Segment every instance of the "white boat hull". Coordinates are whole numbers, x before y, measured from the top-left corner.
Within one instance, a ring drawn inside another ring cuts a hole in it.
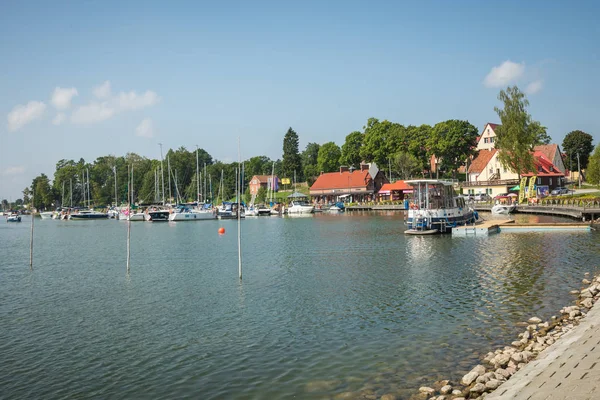
[[[492,207],[491,212],[492,214],[497,215],[506,215],[512,213],[516,208],[516,206],[512,205],[505,205],[497,204]]]
[[[41,219],[52,219],[53,217],[54,212],[48,211],[44,212],[41,212],[40,215]]]
[[[293,205],[287,209],[287,213],[290,214],[309,214],[314,212],[314,206],[309,206]]]
[[[189,212],[176,212],[169,215],[169,221],[192,221],[209,220],[216,219],[216,215],[211,211],[191,211]]]

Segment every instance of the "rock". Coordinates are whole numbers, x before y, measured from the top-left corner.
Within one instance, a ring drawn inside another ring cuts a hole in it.
[[[539,318],[537,317],[533,317],[528,320],[529,325],[530,324],[538,324],[542,322],[543,321]]]
[[[465,400],[465,398],[463,397],[457,397],[452,400]]]
[[[591,281],[587,279],[583,279],[582,282],[582,284],[587,285],[591,284]]]
[[[511,359],[516,363],[520,363],[524,361],[523,357],[523,353],[522,352],[518,352],[511,355]]]
[[[351,400],[355,399],[359,397],[360,396],[353,392],[344,392],[334,396],[334,399],[337,400]]]
[[[493,390],[497,389],[501,384],[503,382],[499,382],[501,381],[494,379],[492,379],[485,383],[485,385],[486,389]]]
[[[532,353],[528,351],[524,351],[520,354],[522,354],[523,360],[525,362],[527,362],[533,358],[533,353]]]
[[[446,396],[442,395],[441,395],[437,397],[436,400],[446,400]]]
[[[569,313],[569,318],[572,319],[573,319],[581,315],[581,312],[578,310],[574,310]]]
[[[520,363],[517,365],[517,369],[519,370],[526,366],[526,364],[524,363]]]
[[[458,390],[459,389],[455,389],[453,390],[452,391],[452,395],[457,396],[458,396],[462,395],[462,391]],[[455,398],[454,400],[456,400]]]
[[[440,389],[440,393],[444,395],[449,394],[451,393],[453,388],[452,387],[451,385],[445,385]]]
[[[580,291],[578,290],[571,290],[569,293],[573,295],[577,295],[580,294]]]
[[[529,330],[533,332],[537,330],[537,325],[533,324],[531,325],[530,325],[526,328]]]
[[[482,366],[482,365],[478,365],[475,367],[467,374],[462,378],[461,383],[466,386],[468,386],[473,382],[481,375],[483,375],[486,371],[485,367]]]
[[[523,333],[523,339],[528,340],[531,338],[531,334],[530,334],[529,330],[528,330]]]
[[[547,322],[545,322],[538,325],[541,328],[547,328],[549,327],[549,323]]]
[[[470,392],[477,393],[482,393],[484,392],[486,388],[484,384],[480,383],[476,383],[470,390]]]
[[[547,345],[551,345],[555,343],[555,340],[551,338],[547,338],[549,339],[546,339],[546,343]]]
[[[517,364],[512,360],[510,360],[507,367],[514,368],[516,369]]]
[[[547,346],[537,343],[533,346],[532,351],[535,352],[539,352],[543,351],[546,347]]]
[[[538,336],[537,338],[536,336],[536,339],[537,343],[541,344],[545,344],[545,337]]]
[[[588,290],[590,289],[583,289],[581,292],[580,297],[585,298],[589,298],[593,297],[592,293]]]
[[[598,285],[592,285],[594,286],[590,286],[588,289],[593,296],[595,296],[599,291]]]
[[[590,298],[585,298],[581,303],[581,305],[589,309],[590,308],[593,306],[593,300]]]
[[[516,373],[516,369],[509,367],[507,367],[506,370],[510,375],[511,376],[515,374]]]
[[[428,387],[420,387],[419,390],[420,393],[426,393],[427,395],[431,395],[435,393],[435,389]]]
[[[510,359],[510,355],[504,354],[498,354],[492,361],[496,367],[503,367],[507,365],[509,363]]]
[[[498,375],[499,375],[503,376],[506,379],[510,378],[511,374],[505,369],[499,368],[494,372]]]
[[[476,383],[479,383],[484,384],[491,379],[483,374],[476,379]]]
[[[394,394],[388,393],[390,394],[385,394],[381,396],[380,400],[397,400],[397,396]]]

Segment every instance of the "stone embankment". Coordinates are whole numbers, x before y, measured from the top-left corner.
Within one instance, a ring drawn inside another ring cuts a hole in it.
[[[499,388],[502,384],[506,382],[519,370],[525,367],[527,363],[534,359],[547,348],[551,346],[566,333],[576,327],[600,297],[600,276],[591,279],[583,279],[582,283],[588,286],[581,290],[572,291],[571,294],[578,295],[576,304],[560,309],[560,316],[554,316],[548,321],[543,321],[537,317],[529,318],[526,330],[518,335],[517,340],[513,341],[511,345],[487,354],[483,359],[481,364],[476,366],[457,383],[446,380],[437,382],[431,387],[421,387],[418,394],[413,395],[411,399],[448,400],[460,400],[482,398]]]

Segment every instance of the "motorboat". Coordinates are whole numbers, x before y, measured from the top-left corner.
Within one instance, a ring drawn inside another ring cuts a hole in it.
[[[506,215],[511,213],[515,211],[517,205],[513,204],[504,204],[498,203],[493,206],[491,210],[491,213],[495,215]]]
[[[245,210],[245,216],[249,217],[258,216],[259,214],[258,209],[253,206],[250,206],[249,208]]]
[[[149,209],[145,215],[147,221],[158,222],[165,222],[169,221],[170,211],[171,210],[167,209],[162,208],[154,207],[150,209]]]
[[[20,215],[17,213],[12,213],[7,217],[6,221],[9,222],[21,222],[21,215]]]
[[[107,214],[107,215],[109,219],[118,219],[119,217],[119,211],[117,208],[113,207],[112,207],[108,209]]]
[[[440,232],[451,232],[452,228],[463,225],[473,223],[478,219],[477,213],[465,203],[465,198],[456,195],[453,186],[453,182],[443,180],[427,179],[421,180],[409,180],[404,182],[412,187],[413,198],[410,203],[406,216],[406,220],[408,227],[406,234],[431,234],[433,230]]]
[[[271,215],[271,208],[270,208],[263,204],[261,204],[256,207],[259,216],[264,216]]]
[[[308,203],[307,201],[303,200],[298,200],[296,199],[291,201],[287,209],[287,213],[290,214],[310,214],[314,212],[314,206]]]
[[[217,215],[219,219],[237,219],[238,217],[237,209],[238,203],[224,202],[217,210]],[[245,211],[243,205],[240,205],[240,213],[239,218],[245,218]]]
[[[53,219],[54,212],[52,211],[43,211],[45,212],[40,212],[40,215],[41,219]]]
[[[127,207],[123,207],[119,212],[118,217],[119,220],[136,221],[146,221],[147,214],[145,214],[142,210],[136,209],[128,209]]]
[[[93,210],[85,209],[76,209],[69,215],[68,219],[73,220],[78,220],[99,219],[108,219],[108,214]]]
[[[343,203],[342,202],[338,202],[330,207],[328,211],[332,213],[336,213],[343,212],[345,211],[345,207]]]
[[[216,219],[216,214],[212,210],[206,209],[192,209],[185,207],[177,207],[169,216],[169,221],[196,221],[205,220]]]

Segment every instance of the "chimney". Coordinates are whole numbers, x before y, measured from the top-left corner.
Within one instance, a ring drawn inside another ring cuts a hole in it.
[[[348,172],[349,170],[350,169],[346,166],[340,166],[340,173],[344,172]]]

